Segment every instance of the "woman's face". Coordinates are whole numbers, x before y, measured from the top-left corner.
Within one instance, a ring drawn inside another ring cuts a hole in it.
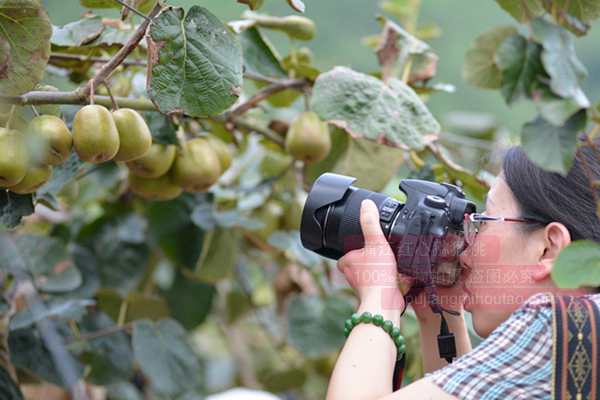
[[[540,279],[540,269],[545,268],[540,261],[544,253],[544,229],[541,228],[529,233],[523,229],[522,223],[512,222],[485,222],[480,227],[479,232],[474,241],[460,256],[460,260],[466,271],[464,286],[467,295],[465,309],[472,313],[473,323],[476,332],[481,336],[486,337],[530,296],[552,286],[551,279]],[[520,217],[519,207],[501,173],[496,179],[487,196],[484,214],[489,216]]]

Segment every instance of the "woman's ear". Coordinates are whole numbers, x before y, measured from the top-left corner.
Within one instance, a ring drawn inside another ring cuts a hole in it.
[[[571,237],[569,231],[562,223],[557,222],[553,222],[545,226],[543,233],[544,248],[539,260],[540,269],[533,274],[533,279],[536,281],[541,281],[550,276],[554,261],[562,250],[564,248],[571,243]]]

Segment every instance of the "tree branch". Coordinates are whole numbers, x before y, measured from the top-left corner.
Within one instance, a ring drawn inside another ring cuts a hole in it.
[[[31,105],[54,104],[88,104],[88,99],[84,96],[83,98],[77,91],[65,92],[32,91],[19,96],[4,96],[0,95],[0,103],[14,104],[22,106]],[[154,105],[149,99],[135,99],[120,97],[115,97],[114,100],[119,107],[126,108],[130,108],[143,111],[157,111]],[[96,95],[94,98],[96,103],[111,108],[112,102],[109,96],[100,96]]]
[[[261,135],[279,145],[283,147],[285,143],[284,139],[275,132],[270,129],[257,126],[247,121],[237,118],[239,119],[235,119],[228,121],[230,122],[239,129],[243,129],[247,130],[252,131]]]
[[[245,113],[259,104],[262,101],[266,99],[270,96],[279,92],[289,89],[301,89],[308,86],[309,82],[303,79],[287,79],[272,84],[261,90],[255,94],[245,102],[237,106],[226,114],[226,119],[234,119]]]
[[[115,334],[124,331],[128,333],[134,328],[132,322],[121,325],[116,325],[112,326],[96,331],[87,333],[83,333],[76,339],[75,339],[67,344],[70,345],[77,342],[86,341],[92,340],[98,338]]]
[[[147,17],[137,28],[133,34],[118,52],[114,54],[110,60],[106,63],[86,85],[79,88],[75,91],[79,96],[84,97],[89,96],[92,86],[97,87],[106,80],[115,69],[124,62],[127,57],[138,45],[143,38],[150,22],[159,12],[162,7],[158,1]]]

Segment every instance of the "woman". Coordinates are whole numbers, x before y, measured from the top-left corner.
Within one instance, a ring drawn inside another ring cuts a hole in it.
[[[521,148],[515,147],[506,152],[501,172],[487,195],[484,217],[504,217],[482,222],[466,220],[468,248],[459,256],[464,278],[454,287],[440,291],[442,305],[460,312],[460,317],[446,314],[450,330],[456,335],[457,357],[451,365],[439,358],[437,344],[440,316],[432,313],[421,296],[412,305],[419,321],[425,377],[393,393],[391,387],[396,351],[394,343],[383,329],[372,324],[361,323],[352,328],[335,366],[328,389],[328,400],[377,399],[548,399],[552,397],[552,317],[551,294],[568,294],[556,287],[551,278],[553,264],[560,251],[574,240],[587,239],[600,242],[600,222],[596,214],[596,197],[592,192],[589,177],[600,180],[600,158],[595,150],[589,147],[580,147],[567,177],[540,169],[529,160]],[[380,228],[378,210],[373,202],[365,200],[361,208],[361,225],[365,239],[365,248],[348,253],[338,261],[338,267],[356,291],[359,299],[358,312],[378,313],[398,326],[402,325],[400,314],[405,305],[399,288],[356,281],[356,272],[365,267],[375,265],[391,274],[396,274],[396,263]],[[472,313],[473,327],[486,340],[472,351],[462,309]],[[600,294],[591,288],[581,288],[567,293],[588,297],[600,306]],[[389,307],[389,296],[394,298],[394,307]],[[469,234],[475,227],[479,229],[476,235]],[[420,350],[407,348],[407,353]]]

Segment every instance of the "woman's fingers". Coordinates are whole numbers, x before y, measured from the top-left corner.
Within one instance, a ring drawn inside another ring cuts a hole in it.
[[[382,231],[380,223],[380,218],[378,209],[375,203],[371,199],[366,199],[361,202],[360,215],[360,223],[364,239],[365,247],[373,247],[379,245],[381,245],[385,238]]]

